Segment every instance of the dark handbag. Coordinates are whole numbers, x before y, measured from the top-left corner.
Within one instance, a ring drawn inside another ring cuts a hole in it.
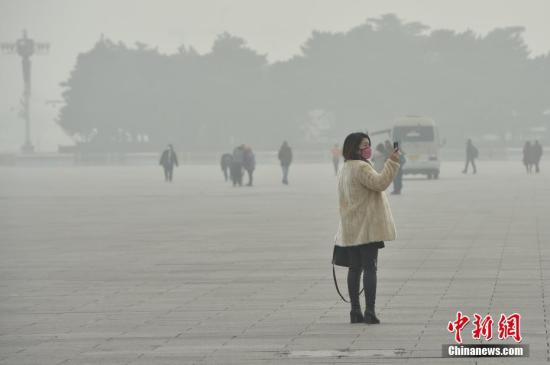
[[[342,246],[334,245],[333,256],[332,260],[333,268],[333,277],[335,286],[338,293],[344,302],[349,303],[349,301],[344,298],[339,289],[337,282],[335,270],[335,265],[338,266],[349,267],[350,265],[349,260],[349,256],[347,248]],[[364,289],[362,289],[359,294],[363,292]]]
[[[349,267],[349,256],[346,247],[335,245],[334,244],[333,256],[332,261],[333,265],[341,266],[345,267]]]

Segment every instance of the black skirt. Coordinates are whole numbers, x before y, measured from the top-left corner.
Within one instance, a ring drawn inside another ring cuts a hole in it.
[[[377,258],[378,250],[385,247],[384,241],[378,241],[351,246],[334,246],[333,257],[332,262],[334,265],[348,267],[359,267],[367,265],[373,260]]]

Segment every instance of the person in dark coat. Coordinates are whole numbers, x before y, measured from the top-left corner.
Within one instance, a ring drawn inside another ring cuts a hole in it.
[[[234,149],[233,154],[233,158],[230,171],[233,184],[234,188],[237,184],[242,187],[243,168],[244,160],[244,145],[240,145]]]
[[[466,146],[466,164],[464,169],[462,173],[466,174],[468,170],[469,165],[471,162],[473,169],[473,174],[476,174],[477,172],[475,161],[479,154],[478,150],[473,144],[471,139],[468,139]]]
[[[164,150],[159,161],[159,165],[163,166],[165,179],[166,182],[172,182],[173,170],[174,166],[178,166],[178,161],[177,156],[171,144],[169,144],[166,150]]]
[[[253,173],[255,169],[256,162],[255,160],[255,156],[250,146],[246,146],[244,149],[243,167],[247,171],[248,175],[248,181],[247,186],[252,186],[253,184]]]
[[[223,154],[220,161],[220,165],[224,175],[225,180],[227,183],[228,179],[231,165],[233,159],[233,155],[229,153],[224,153],[226,154]]]
[[[527,173],[530,174],[532,173],[532,167],[534,163],[534,149],[530,141],[526,141],[524,145],[523,150],[523,162]]]
[[[280,161],[283,173],[283,177],[282,182],[283,184],[288,185],[288,175],[289,167],[292,162],[293,155],[292,154],[292,150],[288,144],[287,141],[284,141],[278,152],[278,157]]]
[[[540,144],[538,140],[536,140],[533,146],[533,161],[535,165],[535,172],[538,173],[540,172],[540,168],[539,166],[543,151],[542,145]]]

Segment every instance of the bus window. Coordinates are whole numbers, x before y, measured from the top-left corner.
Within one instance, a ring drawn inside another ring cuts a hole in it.
[[[434,142],[434,130],[432,126],[398,126],[393,129],[392,137],[395,141],[408,142]]]

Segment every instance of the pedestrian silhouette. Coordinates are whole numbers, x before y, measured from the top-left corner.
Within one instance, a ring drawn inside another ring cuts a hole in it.
[[[541,144],[540,144],[538,140],[535,140],[535,143],[533,147],[533,161],[535,165],[535,172],[538,173],[540,172],[540,166],[539,168],[541,158],[543,153],[543,149]]]
[[[289,167],[292,162],[293,155],[292,154],[292,150],[288,144],[287,141],[284,141],[278,152],[278,157],[280,161],[282,169],[283,175],[282,183],[286,185],[288,185],[288,177]]]
[[[393,183],[393,191],[390,193],[393,195],[400,195],[403,187],[403,167],[406,162],[405,154],[403,150],[399,147],[399,161],[400,167],[399,165],[398,171],[394,178]],[[393,148],[393,144],[392,147],[392,153],[394,152]]]
[[[233,159],[233,155],[229,153],[226,153],[221,156],[220,164],[222,171],[224,175],[224,178],[226,182],[228,181],[231,165]]]
[[[471,162],[473,170],[473,174],[477,174],[477,169],[475,163],[475,159],[478,158],[479,152],[477,148],[473,144],[471,139],[467,139],[466,150],[466,162],[465,167],[462,173],[467,174],[469,165]]]
[[[338,146],[338,144],[334,144],[333,148],[331,150],[332,159],[335,175],[339,174],[338,173],[339,168],[339,164],[342,153],[341,149]]]
[[[387,160],[392,153],[393,151],[393,145],[390,140],[385,140],[384,144],[385,152],[385,160]]]
[[[178,161],[177,156],[171,144],[169,144],[166,150],[164,150],[161,156],[159,163],[162,167],[163,165],[165,180],[167,182],[172,182],[173,174],[173,170],[174,166],[178,166]]]
[[[535,156],[534,146],[533,145],[532,146],[530,141],[526,141],[524,145],[523,150],[523,163],[526,169],[527,174],[531,174],[532,172],[532,168],[534,164]]]
[[[384,144],[380,143],[376,146],[373,156],[374,167],[376,171],[380,173],[382,170],[384,166],[386,159],[387,154],[385,149]]]
[[[247,186],[252,186],[253,184],[253,173],[255,169],[256,162],[255,160],[255,156],[250,146],[245,146],[244,148],[243,165],[244,169],[247,171],[248,175],[248,181]]]
[[[233,154],[233,159],[231,163],[231,168],[230,170],[231,178],[234,187],[238,185],[242,186],[243,169],[244,157],[244,145],[240,145],[234,149]]]

